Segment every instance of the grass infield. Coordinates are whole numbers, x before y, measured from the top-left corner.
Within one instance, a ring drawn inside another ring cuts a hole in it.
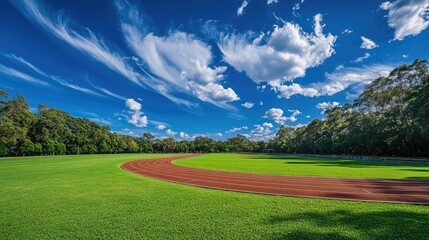
[[[260,195],[207,189],[154,180],[133,174],[121,169],[120,164],[126,161],[147,158],[161,157],[167,155],[128,155],[94,155],[14,158],[0,159],[0,239],[86,239],[90,238],[105,239],[288,239],[296,238],[317,239],[428,239],[429,206],[357,202]],[[207,155],[199,158],[199,162],[213,162],[217,155]],[[399,177],[423,176],[428,173],[416,171],[413,175]],[[275,172],[275,167],[264,173],[289,174],[281,171]],[[222,155],[235,161],[242,157],[233,155]],[[176,161],[181,164],[192,164],[193,159]],[[315,159],[313,164],[301,164],[305,168],[311,168],[318,163]],[[278,159],[274,160],[264,159],[268,161],[285,161]],[[347,165],[339,169],[348,170]],[[415,167],[417,169],[427,170],[427,168]],[[359,168],[353,170],[358,173]]]
[[[248,155],[226,154],[210,154],[192,158],[173,161],[176,165],[216,170],[239,172],[257,173],[281,175],[306,176],[340,177],[345,178],[373,178],[396,179],[429,179],[429,165],[419,165],[378,162],[346,159],[311,158],[292,156],[264,155]]]

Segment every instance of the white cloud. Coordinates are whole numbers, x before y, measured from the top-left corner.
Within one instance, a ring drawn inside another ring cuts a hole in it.
[[[333,102],[326,102],[318,103],[316,106],[316,108],[321,109],[322,109],[321,115],[322,114],[324,114],[326,110],[326,109],[331,108],[338,106],[339,106],[339,102],[335,102],[335,101]]]
[[[246,126],[241,126],[243,127],[233,128],[225,132],[226,134],[230,134],[235,132],[243,130],[247,130],[249,128]]]
[[[410,56],[407,54],[403,54],[402,57],[404,58],[408,58]]]
[[[176,91],[194,96],[202,101],[210,103],[219,107],[232,109],[233,107],[227,103],[239,100],[239,98],[232,88],[225,88],[220,84],[224,77],[224,73],[228,67],[222,66],[210,66],[213,58],[210,46],[199,40],[193,35],[178,31],[172,31],[166,36],[157,36],[152,33],[147,33],[140,17],[137,9],[127,4],[122,4],[118,2],[118,9],[122,15],[122,21],[121,26],[125,40],[131,49],[144,63],[145,70],[150,72],[156,79],[157,84],[163,87],[167,92]]]
[[[362,43],[360,47],[360,48],[369,50],[372,49],[377,48],[378,46],[375,42],[370,39],[363,36],[361,36]]]
[[[126,100],[126,107],[133,111],[140,111],[142,106],[142,105],[133,99],[132,100],[131,98]]]
[[[94,33],[87,29],[88,38],[78,33],[68,25],[68,19],[63,17],[63,13],[61,12],[57,13],[55,18],[51,18],[50,14],[46,13],[42,6],[38,3],[32,0],[24,0],[23,3],[18,6],[17,2],[15,3],[19,9],[21,9],[25,16],[31,20],[39,24],[50,33],[61,39],[80,51],[101,62],[113,70],[126,77],[136,83],[140,84],[135,73],[132,70],[120,56],[109,49],[104,41],[97,38]]]
[[[360,57],[359,57],[353,61],[351,62],[357,62],[355,63],[361,62],[366,59],[370,57],[371,55],[369,53],[365,53],[364,56]]]
[[[271,123],[266,122],[261,125],[264,127],[269,128],[273,128],[273,124]]]
[[[191,138],[188,134],[184,132],[180,132],[179,135],[181,138],[186,139],[190,139]]]
[[[290,122],[294,122],[298,119],[296,117],[301,114],[303,114],[298,110],[287,110],[292,113],[291,114],[289,117],[283,116],[284,112],[282,109],[278,108],[272,108],[268,110],[263,117],[264,118],[266,118],[274,120],[276,123],[281,124],[286,124],[284,123],[288,121]]]
[[[131,115],[132,116],[128,118],[128,122],[138,127],[146,127],[148,123],[148,119],[147,116],[142,115],[145,113],[141,112],[141,104],[137,102],[133,99],[127,99],[125,102],[125,106],[130,110],[129,112]]]
[[[156,129],[161,130],[165,129],[166,127],[166,125],[162,124],[160,124],[156,126]]]
[[[125,102],[126,98],[118,94],[112,92],[104,88],[98,87],[98,90],[108,95],[118,99],[123,100],[124,100]]]
[[[254,103],[250,102],[246,102],[243,104],[240,105],[242,106],[249,109],[254,107]]]
[[[224,135],[221,133],[215,133],[214,135],[217,137],[222,137]]]
[[[177,134],[178,133],[171,130],[172,129],[168,129],[164,132],[170,136],[173,136]]]
[[[33,83],[37,83],[38,84],[47,86],[48,84],[45,82],[41,80],[35,78],[25,73],[21,72],[9,67],[3,66],[5,65],[0,64],[0,73],[14,77],[20,79]]]
[[[86,35],[82,35],[68,25],[69,19],[64,17],[62,12],[54,14],[46,12],[41,4],[32,0],[24,0],[22,5],[12,1],[13,4],[30,20],[38,24],[51,34],[67,43],[74,48],[96,60],[125,78],[142,87],[149,87],[170,100],[178,104],[182,104],[188,106],[195,106],[195,104],[187,100],[173,96],[173,93],[182,90],[169,85],[160,79],[155,74],[148,72],[142,67],[138,72],[127,62],[127,58],[112,50],[102,38],[97,37],[90,29],[86,28]],[[227,88],[227,92],[230,93]]]
[[[274,88],[276,92],[280,93],[279,94],[279,97],[282,97],[288,99],[292,96],[295,95],[301,95],[309,97],[314,97],[319,96],[321,95],[318,90],[312,87],[303,87],[299,84],[295,83],[290,84],[292,85],[280,85]]]
[[[304,0],[300,0],[300,2],[294,4],[294,6],[292,8],[292,13],[294,16],[298,16],[299,14],[296,12],[301,8],[301,4],[305,3],[304,2]]]
[[[261,100],[259,104],[260,106],[264,106],[262,105],[264,104]]]
[[[248,1],[246,0],[244,0],[241,5],[237,10],[237,16],[240,16],[244,14],[244,8],[247,7],[248,3]]]
[[[389,26],[395,30],[394,35],[394,39],[399,41],[403,40],[406,36],[415,36],[419,34],[429,26],[429,0],[398,0],[393,2],[385,2],[380,5],[381,9],[388,11],[387,20]]]
[[[347,28],[348,29],[346,29],[341,33],[344,34],[349,34],[353,32],[353,31]]]
[[[148,121],[147,116],[142,115],[144,114],[144,113],[140,111],[133,111],[131,117],[128,121],[130,123],[138,127],[146,127],[148,123]]]
[[[278,3],[278,0],[267,0],[267,5],[273,4],[274,3]]]
[[[395,66],[394,65],[378,64],[369,65],[360,67],[347,67],[337,68],[333,73],[325,73],[325,81],[313,83],[306,86],[301,86],[300,84],[294,83],[288,86],[284,85],[278,87],[277,89],[283,98],[289,98],[294,95],[301,95],[310,97],[325,96],[325,95],[330,96],[342,91],[350,86],[361,87],[366,85],[377,78],[382,76],[386,76]]]
[[[265,123],[261,125],[254,125],[255,128],[252,130],[250,132],[247,136],[249,139],[256,141],[266,141],[271,139],[276,135],[272,132],[271,128],[273,128],[273,125],[270,123]]]
[[[300,26],[294,23],[285,22],[283,26],[274,26],[273,30],[265,34],[264,40],[259,43],[254,43],[253,34],[249,33],[245,34],[229,34],[221,37],[218,45],[223,55],[224,61],[231,65],[239,72],[244,72],[256,83],[266,82],[275,90],[280,92],[280,87],[284,82],[293,80],[304,76],[308,68],[315,67],[321,64],[334,53],[333,47],[336,40],[336,37],[329,33],[323,34],[322,14],[318,14],[314,16],[314,33],[305,33]]]
[[[386,76],[395,67],[392,65],[375,64],[371,65],[359,67],[349,67],[334,71],[333,73],[326,73],[325,76],[328,82],[324,83],[317,83],[312,85],[319,89],[322,95],[326,95],[330,96],[343,90],[352,85],[359,85],[363,86],[368,84],[377,78],[382,76]]]

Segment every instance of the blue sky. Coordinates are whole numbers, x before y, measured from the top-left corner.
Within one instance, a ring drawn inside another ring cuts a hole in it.
[[[112,131],[138,136],[148,130],[158,137],[173,137],[177,139],[190,139],[201,134],[217,139],[226,139],[240,133],[254,140],[267,140],[276,133],[280,125],[301,126],[316,118],[323,118],[323,108],[351,102],[371,80],[386,74],[396,66],[421,58],[429,59],[429,40],[428,21],[429,0],[365,1],[264,0],[198,1],[142,1],[132,0],[104,1],[58,1],[0,1],[0,87],[14,95],[25,95],[34,112],[41,103],[69,112],[75,117],[84,117],[105,125],[109,125]]]

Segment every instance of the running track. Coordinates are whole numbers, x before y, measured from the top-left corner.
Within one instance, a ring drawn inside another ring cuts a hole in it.
[[[244,173],[230,172],[200,169],[178,166],[171,163],[175,160],[195,156],[195,154],[143,160],[137,160],[124,163],[120,166],[126,170],[144,176],[172,182],[201,187],[243,192],[290,196],[337,199],[365,201],[394,202],[399,203],[429,204],[429,180],[392,180],[370,179],[357,179],[297,176],[286,176]]]

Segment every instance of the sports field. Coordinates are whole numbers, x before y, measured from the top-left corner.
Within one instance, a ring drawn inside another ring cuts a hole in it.
[[[373,203],[260,195],[207,189],[160,181],[132,174],[118,167],[124,162],[144,158],[164,157],[168,155],[87,155],[85,156],[65,156],[0,159],[0,236],[5,239],[61,238],[136,239],[283,239],[299,238],[316,239],[390,239],[394,238],[411,239],[428,239],[429,207],[420,205]],[[355,177],[375,177],[367,173],[358,176],[359,166],[353,169],[349,166],[327,164],[318,166],[318,160],[297,160],[292,161],[307,163],[295,168],[302,170],[296,175],[316,175],[333,174],[334,169],[355,172]],[[428,167],[402,166],[403,169],[423,170],[405,172],[396,178],[426,178],[428,174]],[[380,168],[379,177],[390,178],[389,174],[401,171],[394,166],[377,166],[372,168]],[[282,170],[277,167],[266,168],[260,167],[259,173],[291,174]],[[205,161],[211,164],[218,155],[204,155],[197,160],[201,168]],[[273,159],[254,160],[249,166],[257,164],[271,166],[266,161],[280,162],[285,160]],[[234,169],[233,165],[218,164],[232,171],[256,171],[249,169]],[[176,161],[179,164],[196,164],[193,158]],[[223,155],[222,161],[241,159],[235,155]],[[363,170],[372,167],[366,166]]]
[[[176,165],[215,170],[255,173],[300,176],[315,176],[332,177],[355,178],[372,178],[395,179],[429,179],[429,165],[398,164],[345,159],[311,158],[292,156],[266,155],[249,155],[227,154],[210,154],[197,157],[174,161]]]

